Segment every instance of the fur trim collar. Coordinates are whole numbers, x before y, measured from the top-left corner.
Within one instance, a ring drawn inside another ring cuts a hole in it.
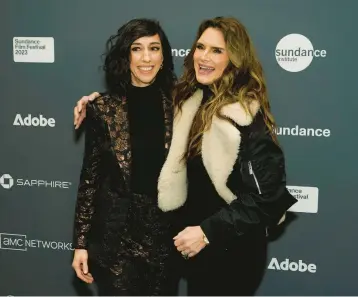
[[[187,147],[189,133],[194,117],[200,106],[203,96],[203,91],[199,89],[182,105],[182,112],[175,116],[173,126],[173,135],[170,149],[166,160],[160,173],[158,184],[158,205],[161,210],[168,211],[176,209],[180,207],[185,203],[187,195],[187,172],[186,164],[181,159]],[[218,193],[228,204],[237,198],[227,186],[226,184],[238,156],[241,139],[240,133],[231,123],[214,116],[210,129],[203,134],[202,149],[202,156],[204,165]],[[222,108],[222,115],[231,119],[239,125],[244,126],[250,125],[254,119],[245,110],[240,103],[233,103]],[[259,111],[259,104],[255,101],[248,107],[254,116]]]

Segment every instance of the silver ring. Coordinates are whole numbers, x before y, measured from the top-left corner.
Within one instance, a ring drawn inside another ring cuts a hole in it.
[[[188,259],[189,257],[187,256],[189,255],[183,252],[181,252],[182,256],[184,259]]]

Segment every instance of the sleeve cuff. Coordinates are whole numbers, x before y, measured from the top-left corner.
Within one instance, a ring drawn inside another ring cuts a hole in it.
[[[86,239],[84,235],[82,235],[77,238],[76,237],[72,243],[73,250],[74,249],[86,249],[88,248],[88,244]]]
[[[215,243],[215,238],[214,233],[211,226],[211,222],[210,219],[205,219],[200,225],[201,228],[211,245],[214,241]]]

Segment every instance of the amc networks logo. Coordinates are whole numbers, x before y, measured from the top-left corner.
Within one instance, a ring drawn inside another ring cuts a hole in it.
[[[52,241],[36,239],[30,239],[24,234],[0,233],[0,249],[4,250],[21,251],[25,252],[28,251],[28,248],[39,248],[57,250],[73,250],[71,243],[66,242]]]

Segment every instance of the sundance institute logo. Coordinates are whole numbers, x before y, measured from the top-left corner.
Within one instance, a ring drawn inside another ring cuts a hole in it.
[[[289,34],[282,38],[278,43],[276,47],[275,54],[277,62],[284,70],[291,72],[298,72],[303,70],[307,68],[311,63],[314,57],[319,57],[326,58],[326,50],[319,50],[314,48],[310,40],[306,37],[300,34]]]

